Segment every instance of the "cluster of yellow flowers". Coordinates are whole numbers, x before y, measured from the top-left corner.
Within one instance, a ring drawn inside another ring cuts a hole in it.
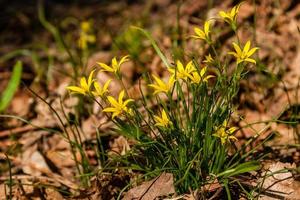
[[[258,49],[257,47],[250,49],[251,43],[250,41],[247,41],[242,51],[241,48],[237,43],[233,42],[232,44],[235,51],[236,52],[230,52],[227,54],[233,55],[236,59],[237,64],[239,64],[243,62],[250,62],[256,64],[256,62],[254,59],[250,58]],[[237,16],[241,3],[231,9],[232,10],[228,12],[220,11],[219,13],[220,17],[227,23],[230,24],[233,30],[236,31],[237,27]],[[210,31],[211,25],[211,21],[210,20],[206,21],[205,21],[203,30],[197,27],[193,28],[196,35],[193,35],[192,38],[204,40],[205,41],[209,44],[213,43],[212,42],[210,35],[211,29]],[[206,59],[207,61],[211,60],[211,56],[209,55]]]
[[[147,85],[154,90],[153,94],[164,93],[169,95],[174,86],[177,81],[181,81],[193,84],[198,84],[207,83],[209,79],[215,77],[212,75],[206,75],[208,66],[212,66],[216,63],[211,54],[206,55],[204,60],[205,66],[198,69],[195,65],[193,60],[188,62],[185,66],[180,60],[176,60],[176,66],[167,68],[170,74],[169,78],[166,82],[162,80],[156,75],[152,75],[153,79],[153,83]],[[127,116],[133,116],[133,110],[129,107],[129,103],[134,101],[132,99],[128,98],[124,101],[125,93],[123,89],[119,94],[118,99],[116,99],[112,96],[108,96],[109,91],[108,88],[112,80],[108,80],[102,87],[93,77],[95,70],[93,70],[89,75],[87,80],[85,77],[80,78],[80,86],[70,86],[66,88],[71,91],[71,92],[89,96],[95,98],[100,96],[108,106],[103,109],[103,112],[112,113],[112,119],[119,117],[122,115],[127,114]],[[250,57],[259,49],[256,47],[250,48],[251,44],[248,40],[242,49],[239,44],[233,42],[234,51],[227,53],[235,57],[237,65],[243,62],[248,62],[256,64],[256,61]],[[116,57],[113,58],[110,66],[102,62],[96,63],[101,67],[100,71],[111,72],[122,82],[121,69],[121,65],[130,59],[128,55],[123,57],[118,61]],[[232,134],[236,131],[235,127],[227,129],[227,120],[219,127],[217,127],[213,135],[220,138],[222,145],[228,141],[237,139]],[[211,29],[211,21],[209,20],[204,23],[203,29],[195,27],[194,30],[195,34],[192,38],[203,40],[212,46]],[[163,128],[172,128],[173,124],[168,111],[162,108],[160,115],[154,115],[155,126]],[[240,7],[240,4],[233,8],[228,12],[220,11],[219,14],[226,23],[230,24],[234,31],[236,30],[236,23],[238,11]],[[84,48],[89,42],[93,42],[95,38],[89,36],[90,29],[89,24],[83,23],[82,26],[82,37],[81,46]]]
[[[131,99],[123,100],[125,95],[125,91],[123,89],[120,93],[117,100],[112,96],[107,96],[108,90],[108,88],[112,80],[108,80],[103,86],[98,83],[93,77],[95,70],[93,70],[89,75],[87,81],[85,77],[80,78],[80,85],[78,86],[68,86],[67,89],[71,91],[73,93],[75,93],[83,95],[87,95],[93,98],[99,97],[103,100],[109,102],[110,106],[105,108],[103,111],[104,112],[112,113],[112,117],[113,119],[117,116],[119,116],[123,114],[127,114],[132,115],[132,111],[129,107],[128,109],[128,104],[134,100]],[[128,56],[124,56],[118,63],[117,59],[114,57],[112,61],[111,67],[103,63],[98,63],[103,69],[100,71],[107,71],[112,72],[119,75],[121,66],[124,62],[128,61]]]
[[[199,72],[193,63],[193,61],[188,62],[185,67],[180,60],[178,60],[175,68],[169,68],[168,70],[171,74],[171,75],[168,81],[166,82],[163,81],[156,76],[152,75],[154,79],[155,83],[153,84],[149,84],[149,87],[152,87],[154,90],[154,94],[161,93],[161,92],[166,93],[167,93],[173,88],[175,81],[181,80],[186,81],[190,80],[193,84],[198,84],[202,82],[200,81],[207,82],[209,78],[215,77],[211,75],[205,76],[207,70],[206,66],[202,68]]]

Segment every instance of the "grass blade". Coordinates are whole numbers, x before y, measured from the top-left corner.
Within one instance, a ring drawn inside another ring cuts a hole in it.
[[[156,52],[163,62],[166,67],[169,68],[170,66],[169,61],[168,63],[167,59],[162,52],[158,46],[156,42],[149,32],[139,27],[134,26],[130,26],[134,29],[136,29],[142,32],[150,41],[152,45]]]
[[[19,60],[14,66],[12,73],[12,75],[6,88],[3,92],[0,99],[0,112],[3,112],[7,107],[11,101],[19,85],[21,79],[22,71],[22,64]]]

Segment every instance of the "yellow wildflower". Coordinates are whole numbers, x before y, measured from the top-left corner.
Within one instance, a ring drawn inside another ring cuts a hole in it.
[[[87,81],[85,77],[82,77],[80,80],[80,86],[68,86],[67,89],[71,91],[73,93],[78,93],[84,95],[88,94],[89,92],[90,94],[90,90],[91,86],[93,83],[94,82],[93,75],[95,71],[94,69],[89,75],[88,79]]]
[[[122,57],[119,62],[118,62],[116,57],[113,58],[111,62],[111,66],[109,66],[104,63],[102,63],[98,62],[97,64],[99,64],[103,69],[100,71],[106,71],[114,73],[118,76],[120,72],[120,68],[123,63],[129,60],[129,55],[125,55],[127,56]]]
[[[229,52],[229,54],[230,54],[237,58],[237,64],[238,64],[245,61],[246,62],[250,62],[256,64],[256,61],[254,59],[250,58],[259,48],[255,47],[251,49],[250,48],[251,44],[248,40],[243,49],[243,50],[235,43],[234,42],[232,43],[234,48],[236,52]]]
[[[210,29],[210,23],[211,25],[210,21],[205,21],[204,25],[204,29],[203,30],[197,27],[194,28],[194,31],[196,35],[191,36],[196,39],[201,39],[207,41],[209,44],[210,40],[210,35],[209,37]]]
[[[131,109],[127,107],[127,104],[133,101],[133,99],[128,99],[124,101],[123,100],[125,93],[123,89],[119,94],[118,101],[113,97],[111,96],[106,97],[111,105],[111,107],[106,107],[108,108],[103,109],[103,112],[110,112],[112,113],[112,117],[113,119],[117,116],[121,115],[122,113],[126,113],[131,115],[132,114],[132,110]]]
[[[155,123],[156,121],[155,126],[165,127],[163,128],[165,128],[172,125],[172,123],[168,117],[165,111],[166,110],[162,110],[161,117],[155,115],[154,117]]]
[[[196,70],[194,65],[192,61],[189,62],[186,66],[185,68],[182,63],[178,60],[177,62],[176,69],[172,68],[174,69],[169,68],[170,73],[172,73],[172,76],[176,77],[176,79],[181,79],[186,80],[191,77],[191,73]]]
[[[170,77],[167,83],[164,82],[156,76],[154,75],[152,75],[156,83],[154,84],[150,84],[147,86],[151,87],[155,90],[154,93],[155,94],[162,92],[168,93],[170,91],[174,84],[175,80],[173,76]]]
[[[110,83],[112,80],[108,80],[104,85],[103,88],[98,82],[94,82],[94,85],[95,91],[92,92],[93,96],[95,97],[99,96],[100,97],[104,97],[104,95],[108,92],[108,88]]]
[[[238,12],[241,5],[241,3],[235,6],[228,12],[220,11],[219,14],[223,19],[226,22],[231,25],[232,25],[233,28],[236,29],[236,21]]]
[[[87,21],[85,21],[81,23],[81,27],[80,36],[78,42],[78,44],[79,48],[84,49],[82,50],[87,49],[88,45],[88,44],[92,44],[96,42],[96,38],[94,34],[92,33],[91,22]]]
[[[228,123],[226,119],[220,127],[218,127],[217,131],[212,135],[219,138],[220,138],[222,146],[223,145],[227,142],[226,141],[230,142],[230,140],[238,141],[236,137],[232,135],[238,128],[236,127],[232,127],[228,129],[227,127],[227,123]]]
[[[206,63],[211,64],[215,61],[214,60],[211,55],[210,53],[209,55],[205,56],[205,60],[202,62]]]
[[[86,33],[90,32],[92,29],[92,23],[89,21],[84,21],[82,22],[81,22],[80,26],[82,31]]]
[[[207,80],[214,77],[213,75],[204,76],[207,70],[207,69],[206,65],[205,67],[201,69],[200,74],[197,72],[193,72],[191,77],[191,81],[196,84],[198,84],[202,81],[205,82],[209,81]]]

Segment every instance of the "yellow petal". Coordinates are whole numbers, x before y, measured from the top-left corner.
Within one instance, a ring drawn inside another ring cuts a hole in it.
[[[108,98],[108,100],[113,107],[118,108],[120,107],[119,103],[113,98],[115,97],[110,96],[106,97]]]
[[[259,48],[255,47],[256,48],[252,48],[247,54],[248,57],[252,56]]]
[[[204,25],[204,31],[207,38],[209,32],[210,32],[209,28],[210,30],[210,21],[206,21]]]
[[[107,91],[110,84],[112,80],[110,79],[104,84],[103,89],[104,92]]]
[[[125,55],[127,56],[122,57],[119,63],[119,66],[130,59],[128,59],[129,57],[129,55]]]
[[[98,94],[102,92],[102,89],[99,83],[98,82],[94,82],[94,87],[96,91]]]
[[[183,72],[184,71],[184,67],[182,63],[178,60],[177,61],[177,68],[178,72]]]
[[[186,72],[189,73],[190,73],[196,70],[194,65],[193,61],[192,61],[188,62],[188,64],[186,66]]]
[[[228,138],[232,140],[237,141],[238,139],[234,136],[229,136]]]
[[[86,81],[86,78],[84,77],[83,76],[80,80],[80,82],[81,88],[85,90],[86,91],[90,90],[89,89],[89,87]]]
[[[256,61],[255,60],[250,58],[246,58],[245,61],[250,62],[256,64]]]
[[[123,105],[125,106],[129,103],[135,101],[132,99],[128,99],[124,101]]]
[[[164,109],[162,112],[162,119],[167,120],[165,121],[169,121],[169,119]]]
[[[92,84],[93,80],[93,75],[95,71],[95,70],[96,69],[92,70],[88,78],[88,82],[87,82],[89,89]]]
[[[194,30],[194,31],[199,38],[201,39],[205,39],[205,33],[199,28],[195,27]]]
[[[205,66],[205,67],[201,69],[200,74],[200,75],[202,78],[205,74],[207,70],[207,66]]]
[[[232,55],[237,58],[240,57],[236,54],[238,53],[232,52],[228,52],[229,55]]]
[[[230,134],[234,133],[237,129],[238,131],[238,127],[232,127],[228,130],[229,134]]]
[[[152,75],[155,80],[159,86],[165,85],[165,83],[160,79],[156,76],[154,75]]]
[[[79,87],[75,86],[69,86],[66,88],[72,92],[77,93],[79,93],[85,95],[85,90]]]
[[[246,55],[247,54],[249,50],[251,45],[250,41],[247,41],[243,49],[243,54]]]
[[[212,75],[209,75],[205,77],[204,80],[206,82],[211,78],[212,78],[216,77]]]
[[[119,95],[118,100],[119,104],[123,105],[121,104],[123,104],[123,100],[125,93],[125,92],[126,91],[122,90]]]
[[[224,11],[220,11],[219,14],[223,19],[228,18],[227,12],[226,14]]]
[[[118,112],[114,112],[112,116],[112,120],[113,119],[117,116],[121,114],[121,112],[119,110]]]
[[[242,51],[240,47],[234,42],[232,44],[238,56],[241,56],[242,55]]]
[[[103,108],[103,112],[116,112],[119,110],[113,107],[108,107],[104,109]]]
[[[105,71],[114,72],[113,68],[109,66],[104,63],[102,63],[98,62],[97,64],[101,66],[104,70],[101,71]]]

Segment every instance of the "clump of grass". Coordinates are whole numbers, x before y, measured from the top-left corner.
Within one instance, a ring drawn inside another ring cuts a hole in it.
[[[145,178],[155,177],[163,171],[173,173],[175,180],[175,186],[178,193],[184,193],[217,181],[225,187],[229,200],[230,198],[230,184],[234,176],[259,169],[259,163],[249,158],[250,153],[245,153],[245,147],[238,149],[233,143],[238,140],[234,135],[238,128],[230,126],[231,115],[234,111],[233,100],[238,93],[240,80],[243,79],[249,65],[255,65],[256,63],[252,56],[258,50],[257,46],[252,49],[250,40],[243,45],[238,38],[232,45],[233,51],[227,53],[225,58],[221,61],[221,52],[218,52],[215,46],[216,42],[213,36],[213,20],[207,20],[202,28],[194,28],[195,34],[191,38],[202,41],[209,48],[210,52],[202,62],[192,58],[187,62],[180,60],[174,60],[175,65],[170,65],[152,38],[152,42],[155,49],[168,67],[169,75],[168,79],[164,80],[154,74],[150,76],[145,73],[144,77],[148,83],[150,93],[145,94],[141,90],[141,99],[131,99],[122,81],[122,72],[121,67],[123,63],[128,61],[130,57],[126,56],[119,59],[113,58],[110,65],[99,62],[100,72],[112,73],[123,88],[117,98],[109,94],[110,79],[102,86],[93,78],[95,70],[91,72],[88,78],[82,77],[79,84],[67,87],[71,92],[83,95],[97,102],[107,116],[117,127],[116,132],[134,140],[135,144],[127,154],[118,159],[119,167],[123,166],[135,171],[143,173]],[[236,20],[240,4],[228,12],[220,12],[221,19],[228,24],[236,34],[238,27]],[[232,73],[228,73],[228,62],[235,58],[234,69]],[[150,35],[142,30],[150,40]]]

